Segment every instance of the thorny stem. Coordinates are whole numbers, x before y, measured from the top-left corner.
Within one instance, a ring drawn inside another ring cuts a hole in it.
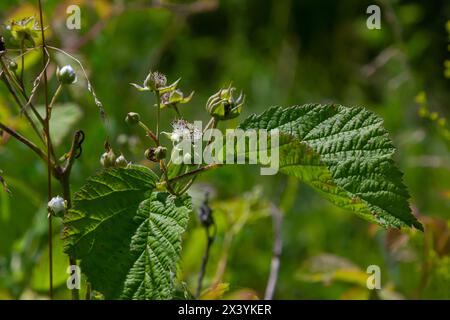
[[[46,138],[47,148],[47,154],[50,155],[51,153],[50,123],[51,111],[49,107],[48,90],[48,83],[47,74],[45,71],[43,75],[44,80],[44,84],[45,104],[46,108],[45,123],[44,129]],[[49,257],[49,295],[50,299],[53,299],[53,251],[52,234],[52,216],[50,213],[48,216],[48,235]],[[44,68],[46,67],[47,63],[46,46],[44,30],[43,19],[43,13],[41,0],[38,0],[39,5],[40,27],[41,30],[43,63]],[[52,186],[51,163],[49,155],[47,158],[47,185],[48,201],[52,200]]]

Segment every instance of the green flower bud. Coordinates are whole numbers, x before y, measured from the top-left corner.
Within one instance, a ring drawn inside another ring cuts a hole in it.
[[[8,66],[10,70],[15,71],[17,70],[18,66],[18,64],[14,61],[10,61]]]
[[[126,123],[131,126],[139,124],[140,120],[140,115],[137,113],[133,112],[129,112],[126,117],[125,120]]]
[[[107,168],[114,167],[116,162],[116,156],[111,148],[110,150],[102,154],[100,161],[101,165],[105,168]]]
[[[166,157],[167,153],[167,148],[160,146],[156,147],[155,149],[155,147],[149,148],[146,150],[144,154],[147,159],[153,162],[158,162]]]
[[[77,81],[77,77],[75,72],[73,68],[69,65],[66,65],[61,68],[61,70],[58,66],[56,73],[58,80],[61,84],[73,84]]]
[[[208,99],[206,109],[212,116],[219,120],[229,120],[238,117],[241,113],[245,98],[245,95],[241,92],[237,98],[234,96],[235,88],[230,86],[226,89],[222,89]]]
[[[118,167],[124,167],[128,166],[128,162],[125,157],[122,154],[118,157],[117,158],[115,162],[115,165]]]

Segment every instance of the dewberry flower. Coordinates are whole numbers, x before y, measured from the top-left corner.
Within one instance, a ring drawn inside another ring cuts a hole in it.
[[[202,133],[200,129],[192,124],[182,119],[172,122],[172,127],[173,129],[172,133],[166,134],[173,143],[179,143],[184,140],[190,140],[191,143],[194,144],[202,139]]]

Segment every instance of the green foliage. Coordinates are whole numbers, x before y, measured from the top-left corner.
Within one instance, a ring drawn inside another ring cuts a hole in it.
[[[311,185],[329,200],[337,205],[351,210],[368,220],[386,227],[396,227],[413,226],[422,230],[422,226],[411,213],[408,202],[409,195],[402,181],[402,175],[391,158],[394,152],[394,148],[386,130],[382,127],[382,119],[362,108],[349,108],[338,105],[324,105],[311,104],[285,109],[274,107],[259,115],[252,115],[240,125],[244,129],[279,129],[282,137],[280,144],[280,171],[297,177]]]
[[[142,299],[161,298],[170,299],[173,287],[173,273],[180,249],[180,236],[186,227],[190,205],[189,197],[177,198],[163,192],[153,192],[157,177],[147,167],[131,166],[127,168],[116,168],[103,171],[98,175],[90,178],[86,184],[74,197],[74,207],[65,218],[65,226],[64,237],[66,241],[65,250],[81,260],[81,267],[95,290],[102,292],[106,298],[137,298]]]

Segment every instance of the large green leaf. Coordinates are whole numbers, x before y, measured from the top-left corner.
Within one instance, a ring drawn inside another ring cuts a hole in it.
[[[65,251],[74,255],[77,259],[81,259],[81,269],[91,283],[93,288],[103,293],[107,299],[128,298],[144,299],[159,298],[170,298],[173,286],[170,276],[179,257],[181,235],[186,225],[190,208],[190,201],[188,197],[176,198],[166,193],[154,191],[157,176],[148,168],[137,166],[125,168],[108,169],[89,179],[85,186],[75,194],[73,208],[64,219],[65,227],[64,233]]]
[[[402,181],[402,175],[391,158],[395,150],[387,132],[383,127],[382,119],[365,109],[358,107],[351,108],[333,104],[327,105],[310,104],[302,106],[296,106],[286,109],[274,107],[259,115],[252,115],[239,126],[243,129],[279,129],[280,133],[279,159],[281,172],[297,177],[313,187],[329,200],[339,206],[351,210],[366,219],[386,227],[395,227],[414,226],[422,231],[422,226],[412,214],[408,202],[409,194]]]
[[[134,221],[139,225],[131,240],[131,252],[135,260],[134,264],[127,276],[123,297],[129,299],[168,299],[172,297],[174,287],[173,282],[176,266],[180,256],[181,248],[181,236],[186,228],[191,207],[190,198],[186,196],[176,198],[166,192],[154,192],[149,199],[143,201],[140,205]]]

